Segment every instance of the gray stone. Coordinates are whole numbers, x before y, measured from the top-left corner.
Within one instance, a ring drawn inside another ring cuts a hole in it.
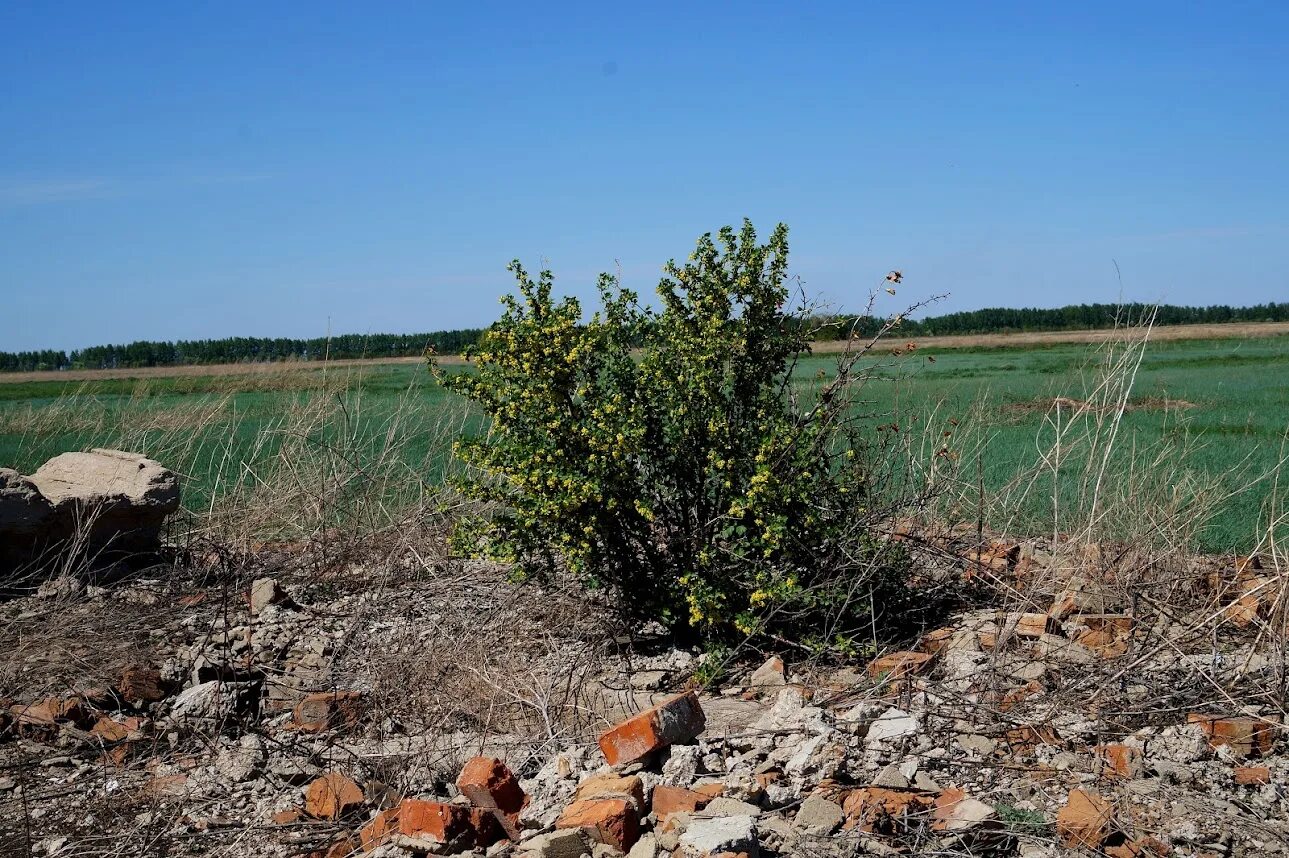
[[[259,578],[253,582],[250,592],[250,609],[252,614],[258,614],[269,606],[283,602],[286,598],[286,594],[273,578]]]
[[[0,468],[0,574],[18,569],[36,559],[48,543],[48,532],[53,515],[53,505],[28,478],[9,468]]]
[[[715,799],[706,805],[696,816],[703,817],[736,816],[747,816],[754,817],[760,814],[761,808],[755,805],[735,799],[723,796]]]
[[[868,731],[866,738],[866,744],[871,745],[916,734],[919,729],[919,723],[917,718],[909,713],[892,706],[873,722]]]
[[[10,469],[0,469],[0,572],[7,574],[27,565],[34,567],[46,563],[68,548],[94,559],[99,565],[131,554],[155,551],[160,545],[161,528],[167,516],[179,509],[180,493],[178,476],[155,461],[138,454],[100,449],[85,453],[66,453],[52,458],[28,478]]]
[[[251,682],[230,682],[212,681],[193,686],[180,693],[175,699],[172,709],[172,716],[179,720],[221,720],[232,716],[242,710],[255,684]]]
[[[994,807],[974,798],[966,797],[952,805],[948,815],[941,820],[943,830],[949,833],[958,833],[969,830],[993,821],[995,817],[995,811]]]
[[[88,453],[64,453],[49,460],[30,477],[30,481],[53,506],[55,515],[72,527],[89,523],[91,542],[111,541],[112,547],[122,550],[156,548],[164,519],[179,508],[180,488],[178,475],[157,462],[139,454],[113,450],[95,449]]]
[[[696,818],[679,838],[679,847],[684,855],[700,858],[725,852],[732,853],[745,853],[752,858],[760,855],[754,816],[746,815],[711,818]]]
[[[996,747],[996,740],[977,734],[957,734],[955,738],[959,746],[970,753],[980,756],[987,756],[992,755]]]
[[[911,785],[908,777],[900,769],[898,764],[893,763],[884,767],[871,781],[872,785],[882,787],[894,789],[906,789]]]
[[[230,781],[238,783],[248,780],[255,774],[263,760],[263,742],[258,735],[249,734],[241,737],[236,746],[222,748],[216,756],[215,765],[220,775]]]
[[[561,830],[539,835],[523,842],[519,845],[520,854],[534,858],[581,858],[590,854],[590,851],[578,832],[571,830]]]
[[[786,685],[786,677],[784,663],[778,656],[772,656],[751,675],[748,685],[753,689],[764,692],[778,690]]]
[[[795,820],[796,828],[807,834],[820,836],[832,833],[844,821],[844,812],[840,805],[818,794],[813,794],[804,801],[798,811]]]

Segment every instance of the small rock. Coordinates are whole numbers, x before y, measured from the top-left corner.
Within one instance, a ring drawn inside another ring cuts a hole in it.
[[[776,690],[786,685],[786,673],[784,663],[778,656],[772,656],[751,675],[748,684],[752,689],[762,692]]]
[[[717,818],[695,819],[679,838],[679,845],[684,854],[696,858],[706,858],[726,853],[736,855],[742,852],[751,858],[759,856],[759,845],[756,830],[755,819],[751,816],[727,816]]]
[[[890,707],[870,725],[865,742],[869,745],[892,740],[915,734],[919,729],[919,723],[917,718],[909,713],[895,707]]]
[[[258,614],[271,605],[282,603],[288,599],[286,593],[273,578],[258,578],[252,584],[249,596],[250,613]]]
[[[809,835],[823,836],[830,834],[844,821],[845,815],[840,805],[816,793],[808,797],[798,810],[794,823],[796,828]]]
[[[558,830],[553,832],[539,835],[523,842],[520,846],[520,854],[534,858],[581,858],[590,854],[590,851],[577,830]]]

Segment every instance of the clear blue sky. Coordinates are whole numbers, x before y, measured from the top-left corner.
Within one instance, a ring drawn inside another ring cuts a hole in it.
[[[334,332],[414,331],[488,324],[496,315],[508,259],[550,263],[563,290],[590,295],[595,273],[620,263],[629,285],[650,293],[663,260],[687,254],[697,234],[749,216],[766,232],[780,219],[792,226],[794,269],[811,289],[853,310],[887,269],[905,270],[903,298],[951,291],[943,310],[1117,300],[1120,263],[1124,298],[1195,304],[1289,301],[1289,3],[1210,3],[619,4],[355,3],[9,3],[0,4],[0,349],[232,335],[317,335]]]

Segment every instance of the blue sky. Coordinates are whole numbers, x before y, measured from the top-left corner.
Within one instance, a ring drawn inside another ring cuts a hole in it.
[[[596,272],[620,266],[629,285],[649,294],[665,259],[687,255],[697,234],[750,216],[766,234],[779,219],[791,225],[794,267],[809,291],[853,310],[889,268],[905,271],[900,299],[950,292],[940,310],[1141,299],[1193,304],[1289,301],[1289,61],[1289,4],[1226,3],[630,4],[10,3],[0,5],[0,349],[69,348],[102,342],[236,335],[311,336],[334,332],[414,331],[487,324],[495,317],[510,258],[553,266],[560,289],[589,296]]]

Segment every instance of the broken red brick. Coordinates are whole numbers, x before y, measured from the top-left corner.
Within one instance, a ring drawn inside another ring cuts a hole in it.
[[[1270,783],[1271,775],[1269,767],[1260,767],[1243,766],[1234,768],[1234,780],[1237,785],[1262,785]]]
[[[874,659],[867,667],[867,672],[870,678],[876,679],[883,678],[887,681],[893,681],[917,674],[928,667],[934,656],[928,653],[912,651],[897,651]]]
[[[1074,637],[1075,642],[1094,651],[1104,658],[1115,658],[1125,654],[1128,649],[1128,637],[1111,629],[1102,629],[1088,629],[1081,632]]]
[[[937,655],[946,647],[956,632],[953,627],[945,627],[928,632],[922,636],[917,645],[917,649],[932,655]]]
[[[1147,836],[1126,843],[1104,847],[1104,854],[1109,858],[1149,858],[1149,856],[1166,856],[1172,851],[1170,846],[1155,838]]]
[[[312,781],[306,789],[305,800],[305,809],[308,814],[319,819],[336,820],[361,807],[366,800],[363,791],[354,781],[336,772],[330,772]]]
[[[726,787],[722,782],[711,781],[706,783],[698,784],[694,787],[694,791],[706,796],[710,799],[714,799],[724,795]]]
[[[399,829],[399,808],[395,807],[380,812],[364,826],[359,830],[360,845],[364,852],[370,852],[389,841]]]
[[[354,838],[351,834],[346,834],[335,842],[322,854],[322,858],[349,858],[349,856],[355,855],[361,848],[359,841]]]
[[[1059,629],[1056,623],[1047,614],[1037,613],[1023,613],[1015,617],[1014,633],[1020,638],[1041,638],[1044,634],[1057,633]]]
[[[501,760],[482,756],[473,758],[466,763],[457,779],[457,785],[461,792],[474,806],[490,811],[512,841],[518,841],[520,836],[517,815],[524,806],[526,798],[514,774]]]
[[[1033,749],[1040,745],[1058,747],[1064,744],[1055,729],[1047,725],[1027,725],[1007,730],[1005,736],[1007,744],[1014,754]]]
[[[295,705],[292,717],[295,728],[303,732],[322,732],[342,724],[355,727],[361,717],[362,697],[359,691],[342,690],[308,694]]]
[[[66,698],[50,698],[31,704],[18,704],[10,707],[10,715],[19,732],[30,735],[37,735],[55,732],[59,723],[69,723],[81,727],[87,726],[90,715],[79,697],[74,696]]]
[[[501,760],[487,757],[474,757],[466,763],[456,781],[458,788],[475,806],[488,809],[497,809],[507,813],[517,813],[524,807],[525,797],[516,777]]]
[[[617,798],[629,800],[640,813],[644,813],[645,807],[643,782],[637,775],[621,775],[611,772],[594,775],[579,785],[574,795],[574,801],[593,799]]]
[[[299,822],[303,819],[303,814],[299,809],[295,808],[278,811],[271,815],[272,822],[277,825],[287,825]]]
[[[1029,698],[1042,693],[1044,689],[1041,683],[1037,680],[1031,680],[1023,686],[1006,691],[998,700],[999,709],[1004,712],[1009,710],[1017,704]]]
[[[1097,746],[1093,749],[1102,763],[1102,774],[1107,777],[1115,777],[1125,779],[1131,779],[1137,777],[1142,771],[1142,753],[1140,749],[1123,744],[1113,743]]]
[[[705,806],[711,801],[711,797],[695,791],[675,786],[660,784],[653,789],[651,800],[652,813],[661,821],[676,813],[693,813]]]
[[[116,721],[105,715],[100,717],[90,731],[90,735],[102,742],[104,750],[103,755],[106,761],[119,766],[124,764],[129,758],[132,750],[128,741],[131,734],[130,728],[124,724]]]
[[[1057,815],[1057,832],[1061,842],[1065,847],[1098,849],[1112,833],[1113,809],[1109,802],[1094,793],[1076,789],[1070,792],[1067,803]]]
[[[157,702],[165,698],[165,691],[160,671],[148,665],[133,665],[124,670],[117,686],[117,690],[123,700],[133,704]]]
[[[622,799],[592,799],[571,803],[555,823],[556,829],[577,829],[585,832],[595,840],[612,846],[624,852],[628,852],[639,836],[639,816],[630,802]]]
[[[843,800],[843,810],[846,820],[843,826],[847,829],[857,828],[866,833],[893,835],[904,833],[917,825],[916,819],[933,805],[933,799],[917,791],[888,789],[879,787],[867,787],[851,791]]]
[[[404,799],[397,808],[397,823],[399,833],[422,840],[429,840],[444,844],[463,843],[473,839],[469,808],[433,801],[414,799]]]
[[[600,736],[598,744],[610,766],[637,761],[651,753],[679,742],[688,741],[701,733],[705,725],[705,717],[696,693],[692,691],[668,698],[656,706],[622,722]]]
[[[1274,726],[1266,721],[1248,716],[1221,717],[1196,713],[1191,713],[1187,719],[1188,723],[1198,725],[1208,738],[1210,745],[1215,748],[1225,744],[1239,755],[1264,755],[1270,753],[1274,745],[1275,737]]]

